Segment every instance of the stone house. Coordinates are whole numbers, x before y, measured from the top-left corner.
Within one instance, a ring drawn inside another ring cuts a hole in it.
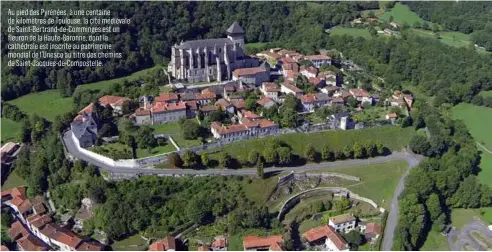
[[[157,102],[151,107],[152,118],[152,122],[154,125],[159,124],[163,124],[171,122],[177,122],[178,120],[187,118],[187,111],[185,102],[169,103]]]
[[[121,115],[123,112],[123,104],[126,102],[130,102],[130,99],[125,97],[115,96],[107,95],[102,97],[98,100],[100,104],[100,105],[105,106],[110,105],[113,110],[114,114]]]
[[[349,89],[350,94],[359,102],[363,103],[367,102],[371,104],[373,103],[373,100],[369,93],[364,89],[359,89]]]
[[[313,78],[317,76],[318,72],[318,69],[316,67],[312,66],[307,67],[305,66],[301,66],[300,68],[300,72],[301,74],[309,79],[309,78]]]
[[[266,96],[264,96],[264,97],[258,100],[257,103],[259,105],[264,108],[268,108],[267,109],[275,105],[276,105],[276,104],[274,100]]]
[[[268,97],[274,100],[277,100],[279,95],[278,96],[280,89],[275,82],[264,82],[260,88],[260,90],[266,98],[267,97]]]
[[[264,62],[260,67],[246,68],[240,68],[233,71],[233,80],[239,80],[244,83],[249,84],[251,84],[257,86],[261,85],[261,83],[266,82],[270,80],[270,67],[268,63]]]
[[[282,244],[283,243],[283,239],[281,235],[273,235],[265,237],[251,236],[247,236],[243,237],[243,247],[245,251],[264,251],[268,250],[273,251],[282,251],[281,243]]]
[[[280,92],[286,94],[292,94],[297,97],[301,96],[303,95],[303,91],[295,86],[289,83],[285,82],[286,83],[281,84]]]
[[[318,68],[322,66],[324,64],[331,65],[331,57],[324,55],[308,55],[303,58],[306,60],[307,60],[311,61],[316,68]]]

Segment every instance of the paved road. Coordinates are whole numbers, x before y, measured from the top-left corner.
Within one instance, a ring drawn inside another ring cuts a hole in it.
[[[409,163],[409,167],[406,172],[402,177],[399,182],[393,196],[389,213],[386,223],[386,225],[384,233],[382,251],[391,251],[393,244],[394,234],[398,220],[399,210],[398,202],[398,198],[404,188],[404,182],[406,177],[411,169],[417,166],[418,164],[423,158],[422,156],[407,154],[406,159]]]

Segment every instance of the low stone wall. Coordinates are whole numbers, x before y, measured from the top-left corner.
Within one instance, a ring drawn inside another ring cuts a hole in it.
[[[298,203],[299,203],[302,198],[317,196],[321,194],[324,194],[328,192],[335,194],[347,195],[350,199],[354,199],[368,203],[376,209],[378,209],[378,206],[373,200],[366,198],[352,192],[346,188],[340,187],[325,187],[321,188],[316,188],[302,192],[297,194],[285,201],[279,211],[278,218],[280,221],[285,213]],[[379,210],[383,212],[385,210],[381,208]]]

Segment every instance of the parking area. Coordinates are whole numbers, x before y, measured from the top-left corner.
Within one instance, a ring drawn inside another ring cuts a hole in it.
[[[462,228],[458,229],[454,229],[449,233],[448,237],[448,241],[451,250],[456,251],[468,251],[472,250],[481,251],[485,251],[492,250],[492,231],[488,229],[484,222],[478,220],[474,220],[466,225]]]

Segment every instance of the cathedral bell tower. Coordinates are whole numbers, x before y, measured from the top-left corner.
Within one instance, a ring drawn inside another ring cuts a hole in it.
[[[236,48],[236,50],[241,51],[244,47],[244,35],[245,33],[243,29],[236,20],[227,30],[227,38],[233,42],[234,44],[234,48]]]

